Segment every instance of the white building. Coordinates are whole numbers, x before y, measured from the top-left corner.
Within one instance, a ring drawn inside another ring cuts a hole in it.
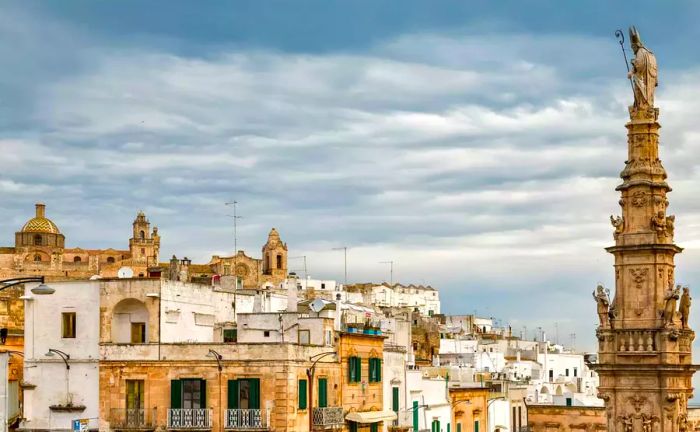
[[[81,281],[77,282],[58,282],[49,284],[56,292],[51,295],[33,295],[31,289],[37,284],[27,284],[25,291],[24,418],[20,425],[21,430],[71,430],[73,419],[88,419],[90,428],[96,428],[99,414],[98,399],[99,365],[99,338],[100,290],[98,281]]]
[[[406,411],[400,412],[399,417],[400,424],[405,425],[411,425],[413,420],[414,411],[413,407],[417,406],[417,411],[419,430],[434,431],[445,432],[451,421],[452,409],[448,394],[447,384],[444,378],[434,378],[424,377],[422,371],[418,370],[406,370],[407,380],[407,388],[409,396]]]

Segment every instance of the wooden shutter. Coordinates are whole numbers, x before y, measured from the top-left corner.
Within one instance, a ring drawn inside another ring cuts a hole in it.
[[[462,432],[462,427],[461,423],[457,423],[456,426],[456,432]]]
[[[399,387],[393,387],[392,390],[392,409],[393,411],[398,413],[399,409]]]
[[[479,421],[477,420],[478,421],[474,421],[474,432],[479,432]]]
[[[179,380],[171,380],[171,404],[170,408],[175,409],[180,409],[182,406],[182,382]]]
[[[360,357],[356,357],[356,382],[361,382],[361,375],[362,377],[361,368],[362,364],[361,359]]]
[[[353,357],[349,357],[348,362],[348,382],[354,382],[354,377],[355,369],[354,362],[355,358]]]
[[[249,404],[249,409],[260,409],[260,380],[257,378],[252,378],[248,380],[249,382],[250,393]]]
[[[376,361],[376,374],[377,382],[381,382],[382,378],[382,360],[379,358],[377,358]]]
[[[200,380],[200,408],[207,408],[206,401],[206,380],[201,379],[203,380]]]
[[[318,396],[318,400],[319,400],[318,404],[320,408],[324,408],[327,407],[327,379],[325,378],[319,378],[318,381],[318,392],[319,392]]]
[[[299,380],[298,383],[298,408],[302,410],[307,408],[307,380]]]
[[[238,403],[239,391],[238,380],[228,380],[227,392],[228,400],[228,409],[238,409]]]

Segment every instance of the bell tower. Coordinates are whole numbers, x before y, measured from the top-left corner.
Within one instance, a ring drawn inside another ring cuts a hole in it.
[[[687,326],[691,300],[686,287],[681,294],[674,277],[674,256],[683,250],[674,243],[674,216],[667,213],[669,202],[666,195],[672,190],[666,181],[667,175],[659,157],[659,111],[653,104],[657,73],[655,56],[642,43],[635,27],[629,30],[634,57],[629,77],[634,91],[634,104],[629,107],[630,120],[627,124],[628,155],[621,173],[622,182],[616,189],[620,194],[621,216],[611,216],[615,245],[606,249],[615,259],[615,294],[612,303],[601,285],[594,294],[598,307],[600,325],[596,333],[599,343],[599,363],[593,366],[600,376],[599,396],[605,401],[608,428],[609,432],[679,432],[687,430],[687,402],[692,396],[692,376],[697,368],[692,364],[691,347],[695,333]]]
[[[160,237],[158,233],[158,228],[155,226],[151,232],[150,223],[143,211],[139,211],[133,223],[133,232],[132,237],[129,241],[129,247],[133,264],[136,264],[148,266],[157,264],[159,257]]]
[[[280,236],[276,229],[272,228],[268,236],[267,243],[262,247],[263,263],[263,274],[272,276],[276,279],[283,280],[287,275],[287,245],[281,241]]]

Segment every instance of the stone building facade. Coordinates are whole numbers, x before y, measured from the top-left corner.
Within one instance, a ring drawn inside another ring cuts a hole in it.
[[[550,405],[528,405],[527,410],[528,424],[529,432],[603,432],[608,430],[606,421],[605,408],[601,407],[593,407]]]

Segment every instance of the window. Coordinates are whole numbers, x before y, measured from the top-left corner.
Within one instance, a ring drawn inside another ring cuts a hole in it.
[[[282,255],[280,255],[278,254],[276,258],[277,263],[276,261],[277,266],[276,267],[277,269],[281,269],[283,268],[282,261]]]
[[[328,406],[327,397],[327,378],[318,378],[318,408],[325,408]]]
[[[126,380],[126,406],[127,410],[135,410],[144,408],[144,380]],[[133,414],[135,417],[139,414],[135,413]],[[127,412],[127,417],[129,414]]]
[[[512,431],[516,431],[517,429],[517,422],[516,411],[516,407],[512,407],[512,411],[511,428]]]
[[[146,251],[145,252],[145,248],[141,248],[141,254],[144,255],[145,255]]]
[[[325,283],[321,283],[321,289],[325,289]]]
[[[378,425],[379,427],[379,423],[371,423],[370,426],[370,432],[378,432],[379,430]]]
[[[433,310],[429,310],[428,313],[428,315],[432,317],[434,313],[434,312]]]
[[[257,378],[249,378],[245,379],[228,380],[228,409],[260,409],[260,380]]]
[[[369,382],[381,382],[381,358],[369,358]]]
[[[567,397],[566,400],[566,406],[570,407],[571,405],[572,407],[572,398]]]
[[[76,312],[62,312],[62,338],[76,338]]]
[[[565,376],[568,377],[569,375],[569,369],[567,369],[569,368],[565,369]]]
[[[188,409],[195,409],[206,408],[206,381],[201,379],[180,379],[180,380],[171,380],[171,408],[175,409],[179,409],[183,408]]]
[[[131,322],[131,343],[133,344],[146,343],[146,324],[142,322]]]
[[[145,232],[142,230],[141,229],[139,236],[140,234],[140,239],[143,240],[145,240]]]
[[[82,261],[81,257],[80,256],[76,256],[73,258],[73,262],[78,263]]]
[[[432,421],[431,428],[431,432],[441,432],[439,420],[436,419]]]
[[[349,357],[348,362],[348,381],[351,383],[356,383],[361,381],[361,357],[352,356],[354,357]]]
[[[520,406],[518,406],[518,413],[517,417],[518,423],[517,428],[518,426],[518,431],[522,426],[522,410],[521,412],[522,407]]]
[[[551,368],[549,371],[549,380],[550,382],[553,381],[554,376],[554,372]]]
[[[576,377],[577,377],[578,373],[577,375],[577,369],[575,366],[573,369],[573,376]]]
[[[237,329],[224,329],[223,334],[224,343],[233,343],[237,342]]]
[[[37,235],[34,236],[34,245],[35,245],[39,246],[43,244],[42,237],[42,236],[37,234]]]
[[[35,262],[41,262],[42,260],[42,259],[41,255],[37,254],[35,254],[33,259],[34,259]]]
[[[270,337],[270,332],[269,330],[265,330],[263,333],[264,337]]]
[[[474,432],[479,432],[479,422],[480,421],[476,420],[474,422]]]
[[[309,345],[310,343],[310,330],[299,330],[298,333],[298,343],[302,345]]]
[[[115,258],[113,257],[108,257],[107,259],[107,263],[111,264],[115,263]]]
[[[461,423],[458,422],[456,425],[456,432],[462,432],[462,427]]]
[[[399,409],[399,387],[392,387],[392,410],[397,413],[398,413]]]
[[[298,407],[301,411],[307,409],[307,380],[303,379],[298,381]]]

